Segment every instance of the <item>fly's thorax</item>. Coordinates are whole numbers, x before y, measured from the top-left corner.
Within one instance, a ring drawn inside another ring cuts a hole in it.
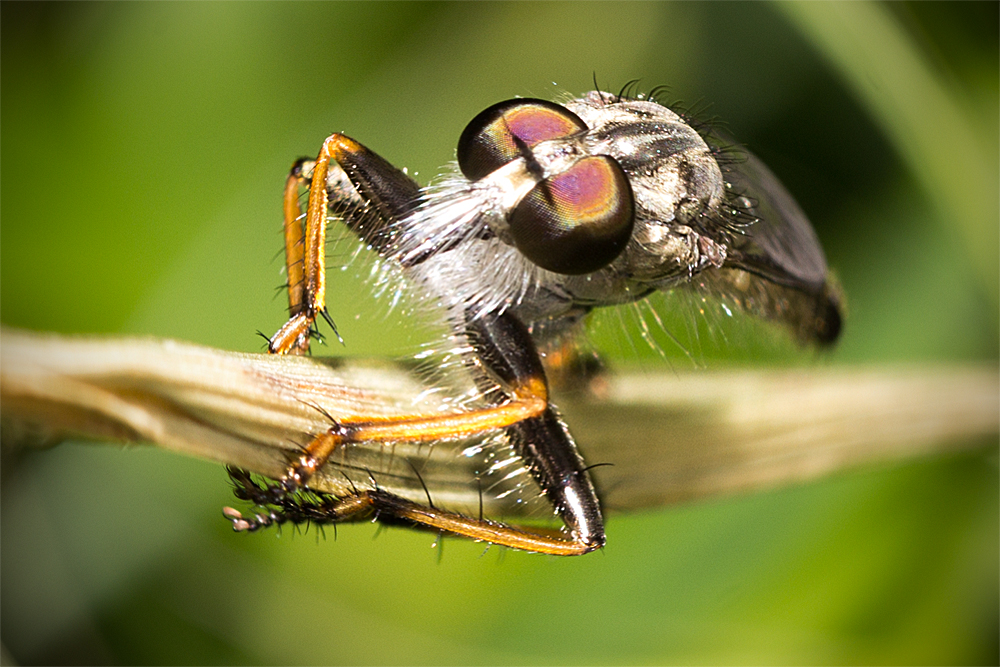
[[[646,100],[618,99],[605,93],[593,92],[566,105],[586,122],[589,128],[585,138],[587,153],[611,156],[629,175],[638,215],[664,223],[676,222],[693,226],[700,217],[719,206],[725,196],[725,185],[721,169],[711,149],[699,133],[674,112],[657,103]]]
[[[724,176],[712,149],[698,132],[670,109],[649,100],[622,99],[596,91],[565,104],[589,126],[585,139],[587,153],[612,156],[628,175],[635,203],[635,223],[631,239],[624,252],[604,271],[625,277],[625,281],[601,280],[611,289],[617,289],[624,281],[631,295],[647,292],[643,287],[663,289],[710,267],[721,267],[726,257],[727,231],[717,215],[727,197]],[[594,279],[586,283],[574,281],[575,290],[595,296]],[[627,300],[619,297],[606,303]]]

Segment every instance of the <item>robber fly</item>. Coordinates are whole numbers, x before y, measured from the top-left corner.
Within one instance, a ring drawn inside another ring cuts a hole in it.
[[[568,363],[571,339],[594,308],[635,302],[657,291],[691,287],[721,295],[750,314],[786,324],[800,340],[826,346],[837,338],[841,323],[838,291],[829,279],[823,252],[807,218],[773,174],[753,155],[739,151],[719,129],[698,129],[650,96],[629,97],[596,91],[560,104],[538,99],[512,99],[491,106],[471,120],[458,140],[457,169],[427,189],[357,141],[337,132],[325,140],[316,159],[301,159],[292,167],[284,193],[284,221],[290,319],[268,342],[273,354],[306,354],[319,317],[334,325],[326,309],[324,255],[328,216],[342,224],[378,257],[380,281],[396,280],[442,314],[461,360],[462,372],[477,389],[478,402],[436,412],[393,415],[328,415],[331,427],[310,437],[279,480],[260,483],[243,471],[231,470],[238,496],[266,510],[248,517],[229,507],[225,512],[239,531],[287,522],[334,523],[372,517],[528,551],[565,555],[588,553],[606,544],[601,505],[585,463],[550,397],[547,375]],[[400,494],[372,479],[334,495],[309,491],[310,480],[332,457],[362,443],[382,445],[434,443],[486,435],[496,433],[564,525],[562,529],[515,526],[436,506],[431,495]],[[301,189],[308,189],[308,205],[303,214],[299,202]]]

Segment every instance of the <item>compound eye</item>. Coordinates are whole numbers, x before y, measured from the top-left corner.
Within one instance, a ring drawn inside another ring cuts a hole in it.
[[[493,105],[476,116],[466,127],[458,141],[457,157],[462,173],[471,180],[478,180],[520,156],[524,147],[531,147],[543,141],[569,136],[588,129],[580,118],[562,106],[539,99],[513,99]]]
[[[574,275],[592,272],[610,264],[625,248],[632,233],[634,222],[634,207],[632,190],[626,174],[614,159],[600,155],[583,158],[566,171],[539,182],[514,210],[509,220],[511,236],[517,249],[536,265],[556,273]]]

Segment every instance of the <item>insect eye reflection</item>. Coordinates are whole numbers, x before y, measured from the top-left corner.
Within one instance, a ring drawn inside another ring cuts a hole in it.
[[[550,177],[538,183],[511,213],[509,224],[515,246],[531,261],[543,268],[556,273],[573,275],[591,273],[609,264],[622,253],[632,234],[634,215],[634,205],[630,183],[623,170],[613,159],[606,156],[589,156],[580,160],[564,172]]]
[[[461,171],[470,180],[478,180],[518,157],[525,156],[527,150],[544,141],[562,138],[586,131],[587,127],[580,118],[565,108],[547,101],[530,99],[516,99],[495,104],[479,114],[467,125],[458,142],[457,157]]]

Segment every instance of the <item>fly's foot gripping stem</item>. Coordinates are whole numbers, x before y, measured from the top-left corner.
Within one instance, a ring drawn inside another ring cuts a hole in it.
[[[238,498],[249,501],[264,511],[246,516],[234,508],[226,507],[222,512],[237,532],[255,532],[264,528],[290,523],[294,525],[311,524],[322,526],[371,519],[387,524],[403,524],[441,534],[450,534],[475,540],[526,551],[554,555],[581,555],[604,546],[603,532],[598,539],[584,538],[577,534],[542,528],[522,528],[482,519],[478,519],[412,502],[378,488],[359,490],[343,497],[310,490],[295,492],[286,491],[281,484],[263,484],[257,481],[244,469],[228,468]]]

